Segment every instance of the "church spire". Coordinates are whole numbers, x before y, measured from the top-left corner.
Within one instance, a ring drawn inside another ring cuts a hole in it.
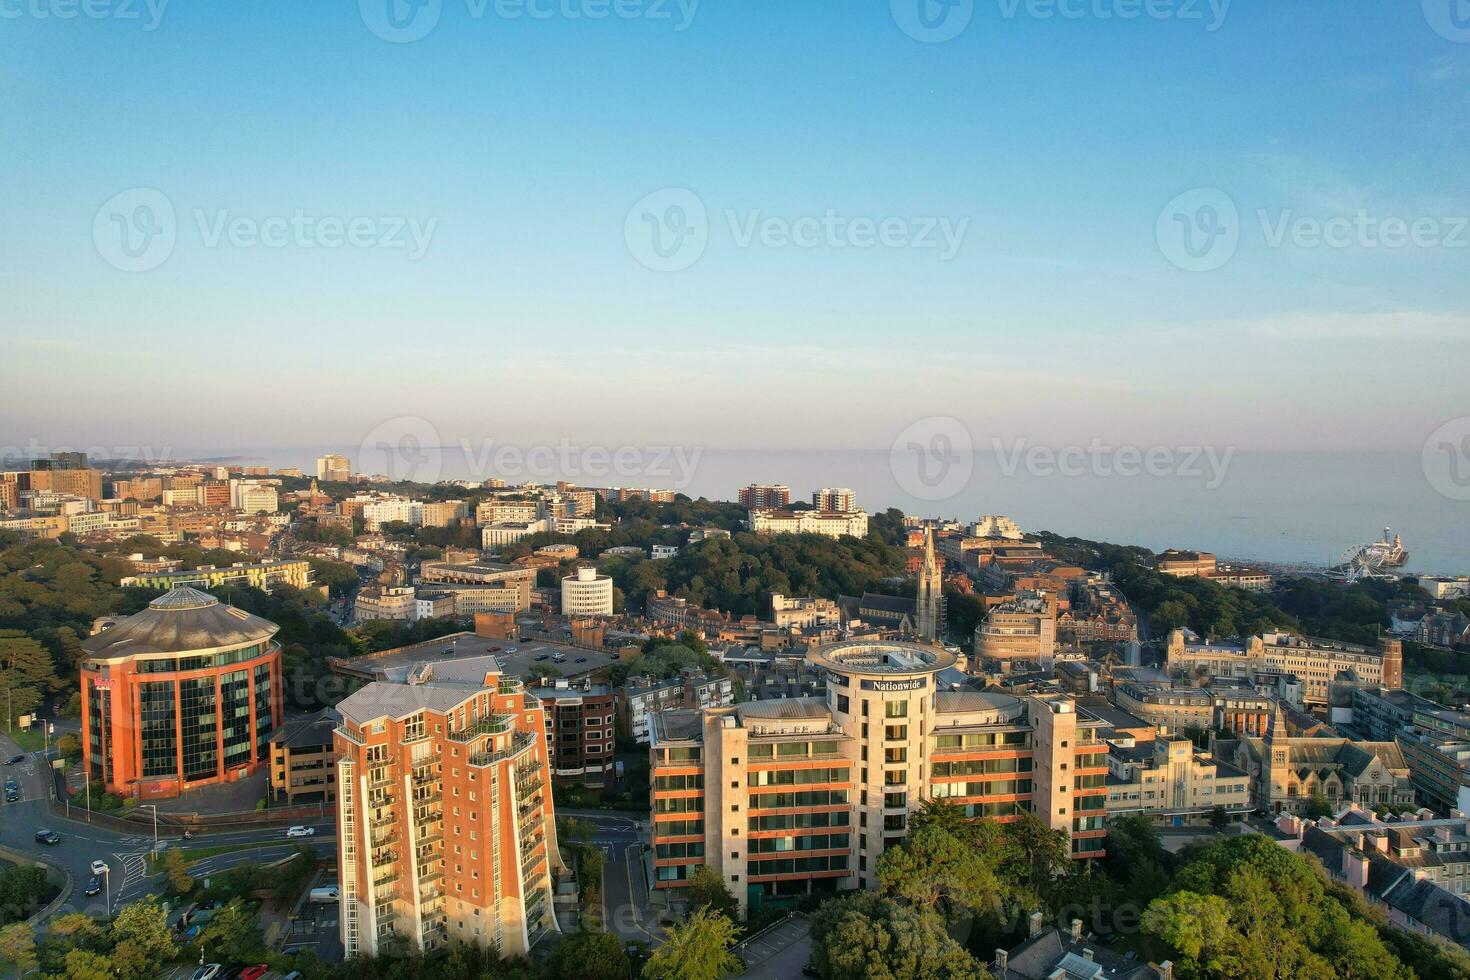
[[[925,531],[922,563],[919,571],[916,604],[917,634],[924,639],[939,640],[940,604],[942,596],[942,570],[935,552],[932,526],[926,525]]]

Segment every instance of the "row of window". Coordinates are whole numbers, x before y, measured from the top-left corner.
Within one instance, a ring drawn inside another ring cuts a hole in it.
[[[748,830],[752,832],[775,831],[835,827],[844,827],[850,825],[850,814],[846,811],[811,813],[767,815],[752,817],[748,820]]]
[[[796,770],[767,770],[752,772],[750,778],[750,787],[849,782],[851,771],[847,767],[837,768],[833,767]]]
[[[796,758],[807,756],[820,756],[838,754],[840,742],[827,740],[808,742],[753,743],[748,746],[748,754],[751,759]]]
[[[1034,771],[1033,759],[1027,757],[1017,758],[981,759],[933,763],[931,769],[931,777],[937,779],[1003,773],[1022,773]]]
[[[771,838],[756,838],[751,840],[750,845],[751,853],[780,853],[785,852],[846,849],[850,847],[850,835],[846,833],[834,834],[799,835]]]
[[[823,806],[848,804],[850,796],[848,790],[819,790],[817,791],[786,792],[751,794],[750,805],[753,809],[768,809]]]
[[[849,866],[849,856],[845,854],[829,856],[798,858],[755,859],[753,856],[748,863],[748,874],[752,876],[825,872],[830,871],[845,871]]]
[[[960,783],[937,783],[932,786],[933,797],[937,799],[984,796],[1023,795],[1032,793],[1033,784],[1030,779],[976,781]]]
[[[1009,731],[962,734],[944,734],[935,736],[935,750],[940,752],[967,749],[999,748],[1012,749],[1029,747],[1031,743],[1031,733],[1027,731]]]

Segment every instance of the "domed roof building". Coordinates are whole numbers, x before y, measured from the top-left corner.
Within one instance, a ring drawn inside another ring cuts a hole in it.
[[[87,657],[81,668],[84,767],[90,779],[102,783],[108,792],[143,799],[171,797],[199,786],[244,778],[270,763],[270,739],[283,720],[281,647],[274,639],[278,625],[223,603],[209,593],[181,586],[156,599],[137,614],[115,622],[81,643]]]

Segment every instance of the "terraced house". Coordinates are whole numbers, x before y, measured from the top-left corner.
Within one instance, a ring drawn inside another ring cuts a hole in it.
[[[905,839],[911,813],[929,799],[947,800],[972,817],[1010,820],[1027,811],[1068,834],[1074,858],[1102,857],[1107,793],[1107,724],[1064,696],[1018,698],[992,692],[940,690],[935,676],[956,660],[940,647],[904,642],[850,641],[809,652],[808,661],[825,676],[826,695],[653,714],[650,728],[652,788],[650,832],[656,889],[678,889],[702,863],[714,866],[746,908],[839,889],[877,888],[877,861],[886,848]]]
[[[371,954],[396,938],[427,952],[455,942],[494,947],[503,956],[524,955],[546,933],[557,929],[551,903],[551,869],[559,866],[542,703],[524,691],[520,679],[502,675],[493,656],[446,663],[423,663],[409,672],[406,683],[373,682],[337,705],[343,722],[336,732],[341,932],[346,955]]]

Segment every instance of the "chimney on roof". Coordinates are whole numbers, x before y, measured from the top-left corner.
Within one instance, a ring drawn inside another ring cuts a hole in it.
[[[1037,935],[1042,931],[1043,921],[1043,916],[1041,912],[1032,912],[1029,918],[1029,936],[1033,937]]]
[[[1000,975],[1004,976],[1008,968],[1008,950],[997,948],[995,952],[995,966],[996,970]]]
[[[1079,942],[1082,937],[1082,920],[1078,918],[1073,918],[1070,923],[1070,934],[1073,942]]]
[[[1172,980],[1173,976],[1173,966],[1172,961],[1166,960],[1158,964],[1158,972],[1160,980]]]
[[[1084,948],[1081,953],[1085,959],[1092,962],[1094,958],[1094,951],[1090,948]]]

